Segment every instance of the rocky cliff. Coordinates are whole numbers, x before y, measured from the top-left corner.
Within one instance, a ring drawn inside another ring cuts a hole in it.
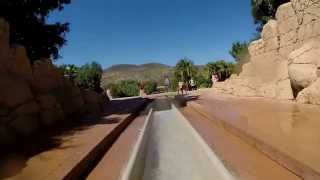
[[[320,81],[319,77],[320,61],[320,0],[291,0],[291,2],[281,5],[277,11],[275,20],[270,20],[263,28],[261,35],[262,38],[251,43],[249,47],[250,61],[243,66],[242,71],[239,76],[233,75],[230,79],[225,82],[216,84],[215,89],[222,92],[240,96],[254,96],[267,97],[279,99],[297,99],[298,102],[316,104],[320,104]]]
[[[86,114],[96,115],[101,111],[102,105],[108,100],[106,96],[94,92],[89,90],[81,90],[68,80],[63,75],[51,62],[51,60],[43,60],[35,62],[33,65],[30,64],[26,54],[25,48],[21,46],[13,46],[9,44],[9,26],[7,22],[0,18],[0,145],[4,145],[13,143],[21,137],[27,137],[32,134],[36,133],[39,129],[68,121],[76,116],[82,116]]]

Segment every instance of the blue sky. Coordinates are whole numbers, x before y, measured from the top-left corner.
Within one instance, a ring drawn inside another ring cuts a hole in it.
[[[229,0],[225,1],[209,0],[89,0],[72,0],[72,3],[65,8],[63,12],[54,13],[49,17],[50,22],[58,21],[71,23],[70,31],[67,35],[68,44],[61,49],[62,58],[57,61],[58,64],[75,64],[80,65],[94,60],[102,64],[105,68],[115,64],[139,64],[151,62],[157,62],[170,65],[174,65],[180,58],[187,57],[191,59],[197,64],[204,64],[208,62],[221,59],[232,60],[228,52],[231,46],[232,42],[252,39],[255,29],[250,12],[250,0]]]

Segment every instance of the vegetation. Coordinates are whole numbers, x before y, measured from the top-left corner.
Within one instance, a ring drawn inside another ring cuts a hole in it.
[[[218,74],[220,81],[223,81],[230,77],[234,69],[234,63],[227,62],[222,60],[208,63],[206,66],[195,66],[191,60],[186,58],[179,60],[175,67],[171,68],[164,65],[160,65],[161,67],[165,67],[169,70],[173,69],[173,76],[166,76],[170,79],[170,84],[169,91],[177,91],[178,81],[184,81],[187,85],[192,78],[195,82],[198,88],[207,88],[212,86],[211,74],[215,73]],[[139,82],[143,82],[145,94],[151,94],[156,91],[158,86],[159,82],[151,80],[143,81],[143,79],[133,79],[124,80],[116,81],[113,83],[108,83],[106,88],[110,89],[111,93],[114,97],[126,97],[135,96],[139,95]],[[128,71],[132,69],[139,69],[140,74],[144,74],[142,72],[146,70],[143,66],[129,65],[117,65],[107,69],[107,74],[111,71],[121,77],[123,77],[122,73],[128,75]],[[164,78],[163,74],[153,73],[153,76],[158,76],[158,79],[163,78],[160,83],[164,83]],[[152,67],[159,68],[159,64]],[[130,76],[126,78],[130,78]]]
[[[118,83],[114,84],[110,84],[109,86],[111,93],[113,97],[125,97],[138,96],[139,94],[139,85],[138,81],[132,80],[123,80]]]
[[[65,5],[70,3],[71,0],[49,0],[45,1],[35,0],[0,0],[0,17],[4,17],[10,24],[10,39],[11,43],[20,44],[26,47],[27,53],[31,63],[38,59],[45,58],[51,58],[57,59],[59,56],[59,49],[66,43],[65,36],[69,29],[68,27],[69,23],[62,23],[48,24],[47,19],[48,15],[55,10],[61,11]]]
[[[96,62],[91,62],[93,63],[88,63],[84,65],[79,68],[78,69],[76,80],[77,85],[80,87],[85,89],[88,88],[94,89],[95,91],[100,92],[102,91],[101,86],[101,81],[103,70],[100,64]]]
[[[229,50],[229,54],[233,57],[236,62],[239,62],[243,56],[246,56],[244,55],[248,54],[248,48],[249,44],[246,42],[236,42],[232,44],[232,47],[230,51]]]
[[[229,52],[232,57],[233,57],[236,62],[236,64],[234,66],[233,72],[237,74],[239,74],[242,70],[242,66],[249,61],[250,57],[249,56],[249,50],[248,52],[249,43],[245,42],[236,42],[232,44],[232,47],[230,51]]]
[[[175,78],[174,76],[169,79],[170,80],[170,84],[169,91],[176,91],[178,88],[178,79],[177,81],[176,76]]]
[[[190,80],[196,76],[197,69],[192,61],[186,58],[179,60],[174,69],[175,78],[179,81],[186,82],[184,83],[188,84]]]
[[[221,60],[214,62],[210,62],[205,66],[205,70],[207,73],[207,77],[211,79],[211,75],[213,74],[217,74],[219,79],[219,81],[224,81],[231,76],[232,73],[234,68],[234,63],[223,61],[225,60]]]
[[[150,64],[134,65],[128,65],[124,64],[116,65],[112,66],[104,71],[103,75],[102,84],[103,87],[109,87],[110,84],[116,84],[124,80],[133,80],[145,82],[151,81],[155,82],[159,85],[163,85],[165,80],[165,77],[169,77],[170,80],[173,76],[173,68],[169,66],[163,64],[155,63],[148,63]]]
[[[197,87],[202,88],[208,88],[212,86],[212,82],[211,77],[210,78],[204,70],[201,71],[200,70],[198,74],[195,79],[195,80]]]
[[[72,64],[64,65],[59,66],[60,71],[64,74],[64,76],[68,78],[72,81],[78,86],[83,89],[87,89],[89,88],[95,90],[96,92],[100,92],[102,91],[101,84],[101,80],[103,71],[101,66],[100,64],[96,62],[91,62],[93,63],[88,63],[80,67],[76,67],[78,66]]]
[[[255,24],[257,24],[257,31],[261,32],[263,27],[268,21],[269,20],[275,18],[276,11],[279,6],[284,3],[289,2],[291,1],[289,0],[251,0],[251,7],[252,15],[254,18]]]
[[[74,80],[77,75],[77,73],[79,69],[76,65],[70,64],[66,64],[59,66],[60,71],[64,74],[64,76],[68,77],[71,81],[75,81]]]
[[[144,83],[144,90],[147,95],[151,94],[156,91],[157,91],[157,82],[153,81],[148,81]]]

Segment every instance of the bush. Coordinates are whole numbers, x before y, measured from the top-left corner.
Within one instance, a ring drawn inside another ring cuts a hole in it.
[[[59,66],[58,67],[58,68],[63,75],[68,78],[72,81],[74,81],[75,77],[76,78],[78,71],[79,68],[76,65],[72,64],[64,64]]]
[[[93,63],[89,64],[88,63],[84,65],[79,68],[78,69],[76,80],[76,84],[80,87],[85,89],[89,88],[93,89],[97,92],[101,92],[102,90],[101,86],[100,88],[103,70],[101,66],[101,65],[96,62],[91,62]]]
[[[174,77],[170,79],[170,85],[169,90],[175,92],[173,91],[177,91],[178,87],[178,82],[177,78]]]
[[[154,81],[149,81],[144,83],[144,87],[145,93],[149,95],[150,94],[151,94],[156,91],[157,91],[157,83]]]
[[[197,87],[200,88],[208,88],[212,86],[212,82],[211,79],[207,78],[206,77],[202,75],[198,75],[195,80],[196,82]]]
[[[112,84],[109,86],[111,87],[110,89],[112,96],[117,97],[127,97],[138,96],[139,94],[139,85],[138,81],[130,80],[125,80],[123,81],[118,82],[120,83]]]

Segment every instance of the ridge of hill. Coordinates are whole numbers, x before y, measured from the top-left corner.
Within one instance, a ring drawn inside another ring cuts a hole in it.
[[[158,63],[149,63],[145,64],[138,65],[132,64],[120,64],[114,65],[104,70],[103,76],[102,79],[102,85],[105,87],[109,85],[110,84],[118,82],[122,80],[128,80],[149,81],[156,81],[160,86],[164,81],[165,77],[169,76],[169,78],[173,76],[173,67],[164,64]]]

